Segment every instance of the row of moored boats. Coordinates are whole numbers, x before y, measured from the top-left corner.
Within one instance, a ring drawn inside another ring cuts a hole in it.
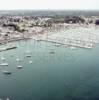
[[[7,70],[1,70],[4,74],[8,74],[6,75],[12,74],[12,72]],[[0,66],[3,66],[1,67],[5,66],[9,66],[9,64],[5,62],[1,63],[0,62]],[[27,51],[25,56],[27,57],[31,57],[31,55],[30,51]],[[21,62],[22,60],[20,58],[16,58],[16,62]],[[24,66],[20,65],[15,66],[19,69],[24,68],[22,67]],[[7,59],[3,57],[2,58],[1,56],[1,60],[4,61]],[[29,60],[29,64],[32,64],[33,63],[32,60]]]

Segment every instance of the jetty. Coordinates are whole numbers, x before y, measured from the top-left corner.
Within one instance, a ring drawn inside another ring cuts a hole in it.
[[[55,44],[57,46],[64,45],[72,47],[86,48],[87,49],[95,47],[96,44],[99,43],[99,33],[98,35],[99,30],[97,29],[96,31],[95,27],[91,26],[87,28],[86,27],[78,26],[80,27],[71,28],[74,26],[70,25],[73,26],[68,30],[65,28],[59,31],[56,31],[52,30],[51,32],[47,32],[47,33],[41,36],[42,35],[39,35],[35,37],[32,38],[35,40],[43,41],[47,42],[51,42]]]
[[[60,40],[58,39],[54,39],[49,38],[45,39],[40,39],[41,41],[50,42],[57,44],[63,45],[76,47],[85,48],[92,48],[96,45],[95,44],[94,42],[87,42],[83,41],[73,40],[65,38],[64,37],[61,41],[61,38]]]
[[[8,50],[15,49],[18,47],[14,45],[15,46],[3,47],[5,48],[0,48],[0,52]]]

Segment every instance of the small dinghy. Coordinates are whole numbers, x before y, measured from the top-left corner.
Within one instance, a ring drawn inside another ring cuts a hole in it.
[[[1,63],[0,65],[3,66],[8,66],[8,63]]]

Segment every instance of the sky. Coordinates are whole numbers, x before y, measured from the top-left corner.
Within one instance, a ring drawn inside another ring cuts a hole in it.
[[[0,0],[0,10],[99,10],[99,0]]]

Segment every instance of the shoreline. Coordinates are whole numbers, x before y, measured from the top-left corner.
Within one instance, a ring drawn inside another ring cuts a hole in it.
[[[88,17],[76,16],[69,16],[61,17],[63,16],[46,17],[48,16],[44,17],[40,16],[41,17],[25,16],[3,16],[5,17],[0,17],[0,43],[1,45],[4,44],[11,42],[17,41],[24,40],[32,39],[40,41],[51,42],[57,44],[72,46],[76,47],[85,48],[89,48],[89,49],[94,47],[95,45],[95,44],[99,43],[99,37],[98,32],[99,34],[99,29],[98,25],[96,27],[95,22],[97,18],[98,20],[98,16],[94,17],[86,18]],[[98,22],[96,23],[98,24]]]

